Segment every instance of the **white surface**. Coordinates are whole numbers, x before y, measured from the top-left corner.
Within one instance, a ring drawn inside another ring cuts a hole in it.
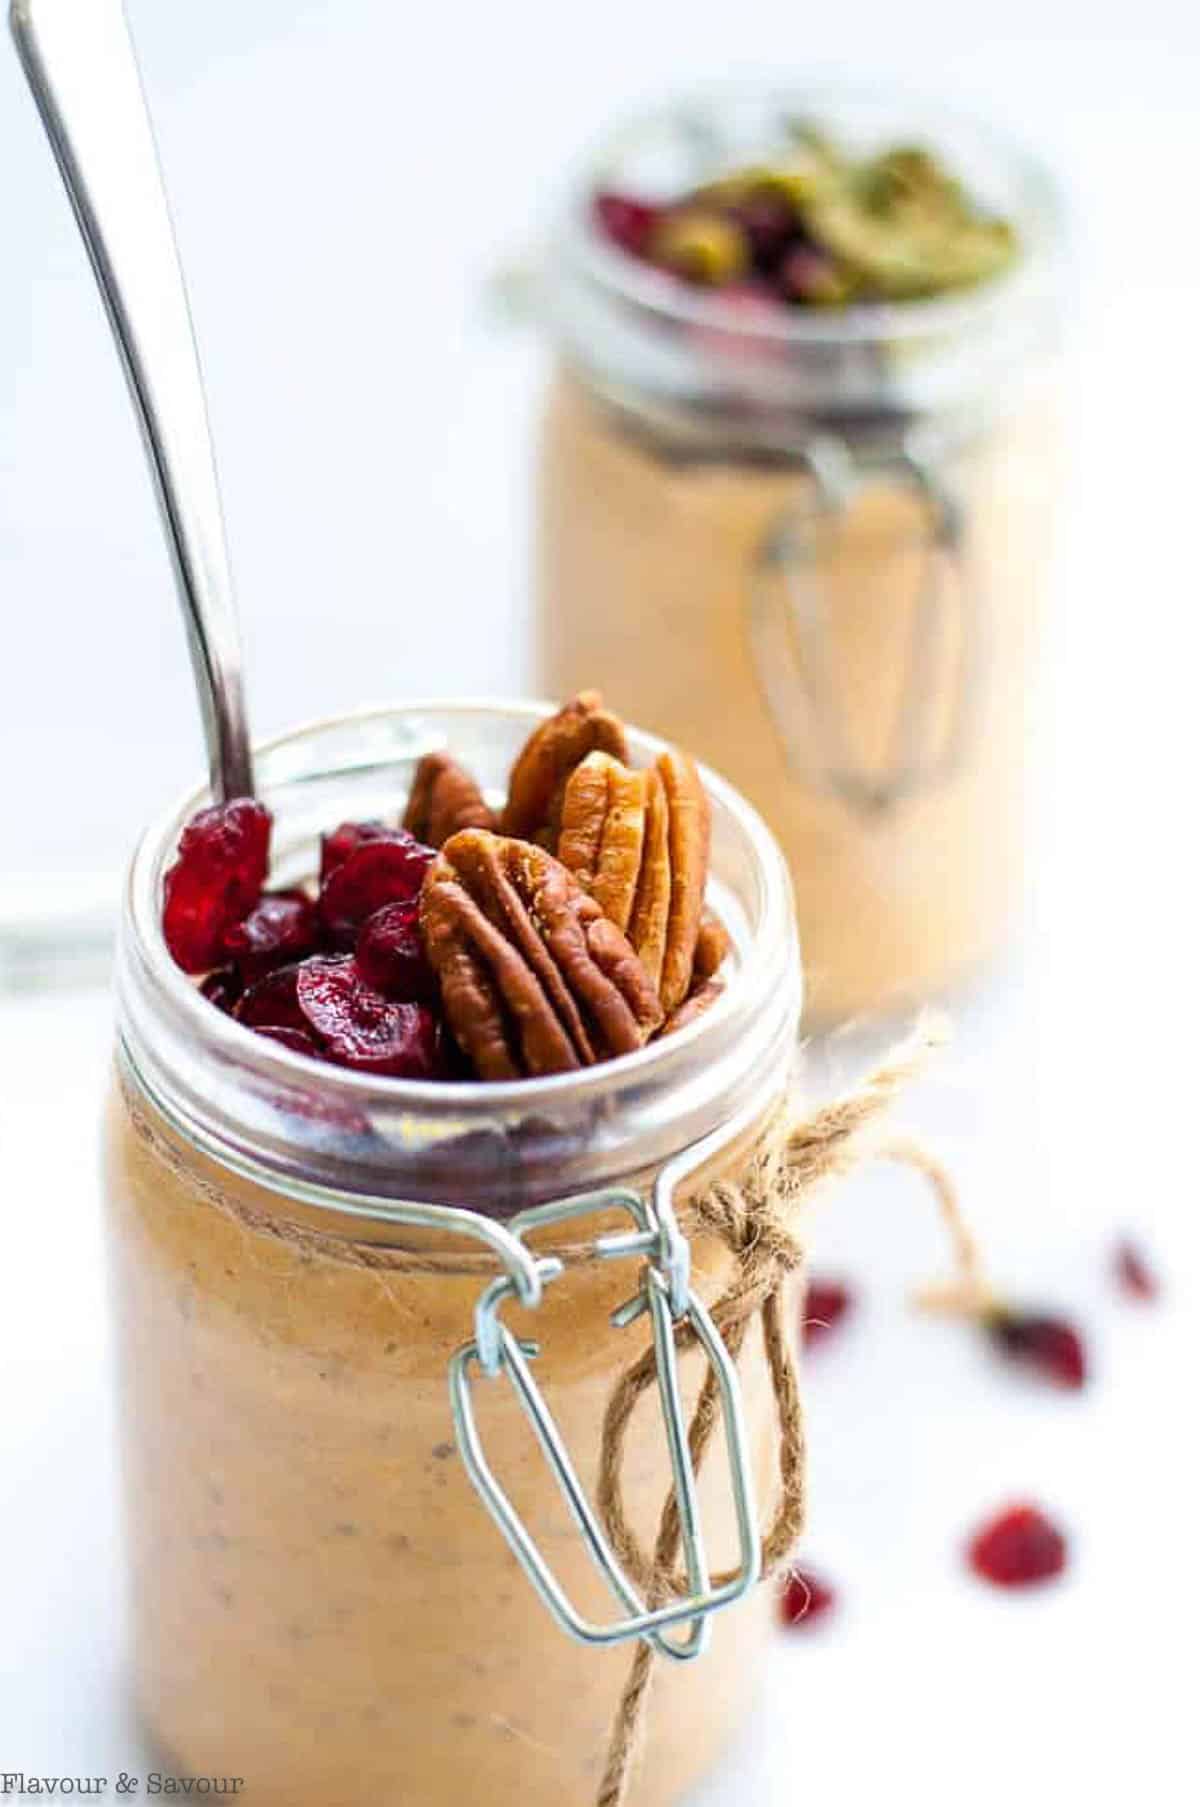
[[[864,1182],[821,1222],[818,1265],[848,1269],[868,1292],[862,1317],[812,1363],[813,1505],[809,1554],[843,1585],[846,1608],[828,1632],[781,1646],[761,1722],[703,1805],[890,1802],[1177,1801],[1190,1766],[1186,1633],[1197,1604],[1190,1448],[1197,1250],[1194,1127],[1196,645],[1194,457],[1200,238],[1193,230],[1200,33],[1193,10],[1159,0],[1132,9],[1015,1],[991,19],[936,1],[803,16],[767,0],[711,11],[617,1],[590,15],[519,0],[494,13],[396,8],[389,0],[210,0],[204,8],[132,0],[206,357],[261,731],[383,691],[509,690],[524,681],[526,458],[538,349],[488,329],[476,304],[480,278],[540,213],[554,161],[617,105],[677,82],[784,68],[890,73],[984,106],[1057,156],[1078,200],[1083,276],[1073,350],[1075,473],[1059,570],[1039,911],[1027,961],[970,1007],[958,1051],[912,1113],[942,1136],[1004,1279],[1083,1315],[1095,1339],[1097,1380],[1083,1399],[1050,1398],[998,1377],[953,1331],[904,1314],[904,1289],[938,1265],[940,1245],[910,1181]],[[0,233],[0,569],[6,636],[0,676],[5,869],[86,866],[123,848],[147,811],[200,764],[185,663],[139,448],[70,220],[11,61],[0,56]],[[7,1242],[0,1268],[0,1350],[5,1378],[0,1454],[0,1769],[110,1771],[140,1763],[122,1704],[93,1130],[107,1051],[107,1001],[100,994],[0,1006],[0,1129]],[[1070,1579],[1039,1599],[999,1600],[962,1576],[962,1534],[993,1503],[1029,1491],[1060,1512],[1075,1539]],[[1170,1302],[1143,1313],[1113,1297],[1105,1266],[1113,1233],[1140,1226],[1169,1276]]]

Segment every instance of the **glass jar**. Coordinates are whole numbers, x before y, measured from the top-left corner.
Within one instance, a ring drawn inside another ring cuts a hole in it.
[[[119,937],[117,1069],[106,1124],[106,1163],[138,1699],[151,1736],[182,1772],[244,1776],[244,1798],[267,1807],[366,1807],[382,1800],[442,1804],[481,1799],[572,1807],[593,1798],[631,1648],[570,1642],[555,1626],[472,1485],[471,1439],[578,1611],[599,1623],[615,1611],[513,1388],[485,1372],[483,1324],[497,1328],[495,1277],[514,1273],[504,1317],[542,1350],[529,1368],[588,1494],[594,1492],[603,1411],[614,1381],[650,1342],[646,1318],[616,1329],[608,1317],[637,1288],[641,1257],[587,1261],[556,1274],[533,1258],[563,1231],[515,1230],[514,1214],[572,1194],[601,1193],[575,1237],[630,1230],[610,1188],[648,1197],[665,1176],[679,1177],[679,1193],[735,1170],[789,1083],[802,986],[786,868],[761,820],[724,782],[705,773],[713,804],[713,896],[734,936],[734,975],[720,1003],[676,1037],[590,1070],[506,1086],[385,1081],[305,1060],[215,1011],[171,962],[160,932],[160,886],[182,823],[206,798],[192,795],[146,835],[132,865]],[[275,814],[276,878],[295,883],[329,823],[396,813],[419,754],[445,744],[499,792],[539,709],[466,704],[380,711],[297,731],[258,754],[260,792]],[[633,1802],[673,1802],[708,1765],[743,1706],[768,1629],[765,1589],[713,1618],[713,1647],[701,1662],[662,1663]],[[625,1499],[637,1534],[649,1544],[672,1477],[662,1419],[641,1405],[632,1424],[624,1472]],[[757,1352],[740,1366],[741,1422],[751,1490],[770,1500],[778,1432],[765,1366]],[[714,1571],[739,1559],[731,1474],[714,1455],[699,1474],[699,1504]],[[732,1258],[722,1244],[693,1237],[691,1289],[703,1301],[724,1286]],[[690,1411],[705,1369],[695,1353],[681,1360],[682,1406]],[[447,1370],[474,1328],[476,1357],[457,1357],[453,1410]],[[632,758],[653,759],[661,743],[632,733]]]
[[[1022,893],[1027,753],[1042,579],[1057,482],[1056,353],[1059,210],[1045,174],[1012,146],[955,115],[872,95],[815,91],[683,101],[617,132],[586,161],[560,219],[545,262],[540,303],[560,354],[544,418],[538,497],[539,680],[549,695],[597,685],[613,707],[711,761],[766,815],[790,863],[804,950],[809,1018],[825,1021],[921,999],[977,968],[1001,947]],[[857,152],[922,141],[1018,231],[1023,252],[1011,273],[979,289],[922,301],[831,310],[739,307],[628,258],[596,232],[590,202],[597,189],[673,197],[727,169],[768,160],[795,117],[814,121]]]

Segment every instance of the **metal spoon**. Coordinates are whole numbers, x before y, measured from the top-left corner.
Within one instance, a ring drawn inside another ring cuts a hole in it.
[[[241,650],[215,465],[196,343],[153,133],[121,0],[11,0],[10,26],[22,64],[65,183],[114,332],[143,435],[177,581],[204,725],[213,793],[219,799],[253,795],[253,775],[243,693]]]

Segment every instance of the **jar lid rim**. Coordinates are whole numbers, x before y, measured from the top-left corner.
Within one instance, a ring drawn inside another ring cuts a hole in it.
[[[394,1127],[411,1115],[415,1135],[429,1113],[443,1115],[458,1136],[569,1107],[595,1111],[604,1094],[629,1084],[669,1090],[728,1049],[748,1011],[765,1009],[789,959],[795,960],[790,885],[780,852],[761,818],[725,781],[701,766],[701,776],[715,802],[734,815],[760,869],[763,894],[763,948],[778,943],[771,957],[751,945],[723,996],[702,1017],[667,1040],[574,1072],[508,1082],[441,1082],[375,1076],[313,1061],[253,1032],[215,1009],[173,961],[161,932],[161,875],[185,820],[210,799],[207,785],[191,789],[149,826],[133,857],[126,886],[118,974],[123,999],[122,1034],[136,1045],[135,1072],[152,1098],[171,1085],[169,1057],[153,1058],[154,1034],[230,1072],[253,1065],[255,1081],[288,1097],[301,1087],[335,1114],[384,1115]],[[290,729],[256,748],[256,761],[269,793],[272,756],[285,756],[324,731],[419,722],[423,715],[445,719],[474,712],[494,713],[532,723],[554,710],[552,703],[458,699],[371,706]],[[632,729],[629,737],[639,757],[664,746],[658,738]],[[208,1100],[193,1098],[192,1114],[200,1121]],[[346,1190],[378,1191],[368,1177]],[[205,1124],[210,1151],[215,1127]]]

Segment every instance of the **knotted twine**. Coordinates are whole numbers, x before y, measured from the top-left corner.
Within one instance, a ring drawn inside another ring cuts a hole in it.
[[[762,1577],[765,1581],[787,1558],[804,1530],[806,1508],[804,1415],[784,1307],[788,1278],[803,1268],[806,1251],[801,1236],[801,1210],[820,1189],[876,1159],[889,1159],[919,1170],[931,1185],[951,1241],[957,1275],[954,1286],[927,1294],[930,1303],[960,1312],[982,1310],[989,1298],[976,1246],[962,1218],[952,1180],[925,1147],[911,1138],[885,1134],[885,1119],[894,1100],[922,1071],[947,1036],[941,1021],[926,1017],[861,1083],[806,1117],[790,1099],[768,1121],[736,1182],[722,1177],[683,1204],[679,1217],[688,1235],[711,1234],[734,1254],[734,1274],[709,1312],[735,1364],[754,1319],[759,1317],[779,1427],[779,1498],[762,1539]],[[123,1087],[133,1129],[187,1188],[244,1227],[269,1236],[305,1253],[364,1268],[428,1275],[493,1274],[496,1257],[483,1251],[425,1252],[344,1239],[257,1209],[200,1176],[152,1124],[130,1080]],[[677,1498],[671,1493],[662,1510],[653,1554],[644,1553],[627,1520],[620,1475],[626,1435],[635,1405],[657,1378],[652,1345],[618,1378],[604,1416],[597,1501],[614,1553],[652,1608],[691,1591],[677,1564],[681,1535]],[[624,1807],[652,1675],[653,1647],[639,1640],[615,1715],[596,1807]],[[719,1382],[710,1364],[688,1427],[692,1467],[698,1472],[721,1413]],[[567,1266],[582,1265],[595,1258],[592,1241],[567,1244],[553,1251]],[[696,1334],[687,1320],[674,1327],[680,1353],[696,1345]]]

